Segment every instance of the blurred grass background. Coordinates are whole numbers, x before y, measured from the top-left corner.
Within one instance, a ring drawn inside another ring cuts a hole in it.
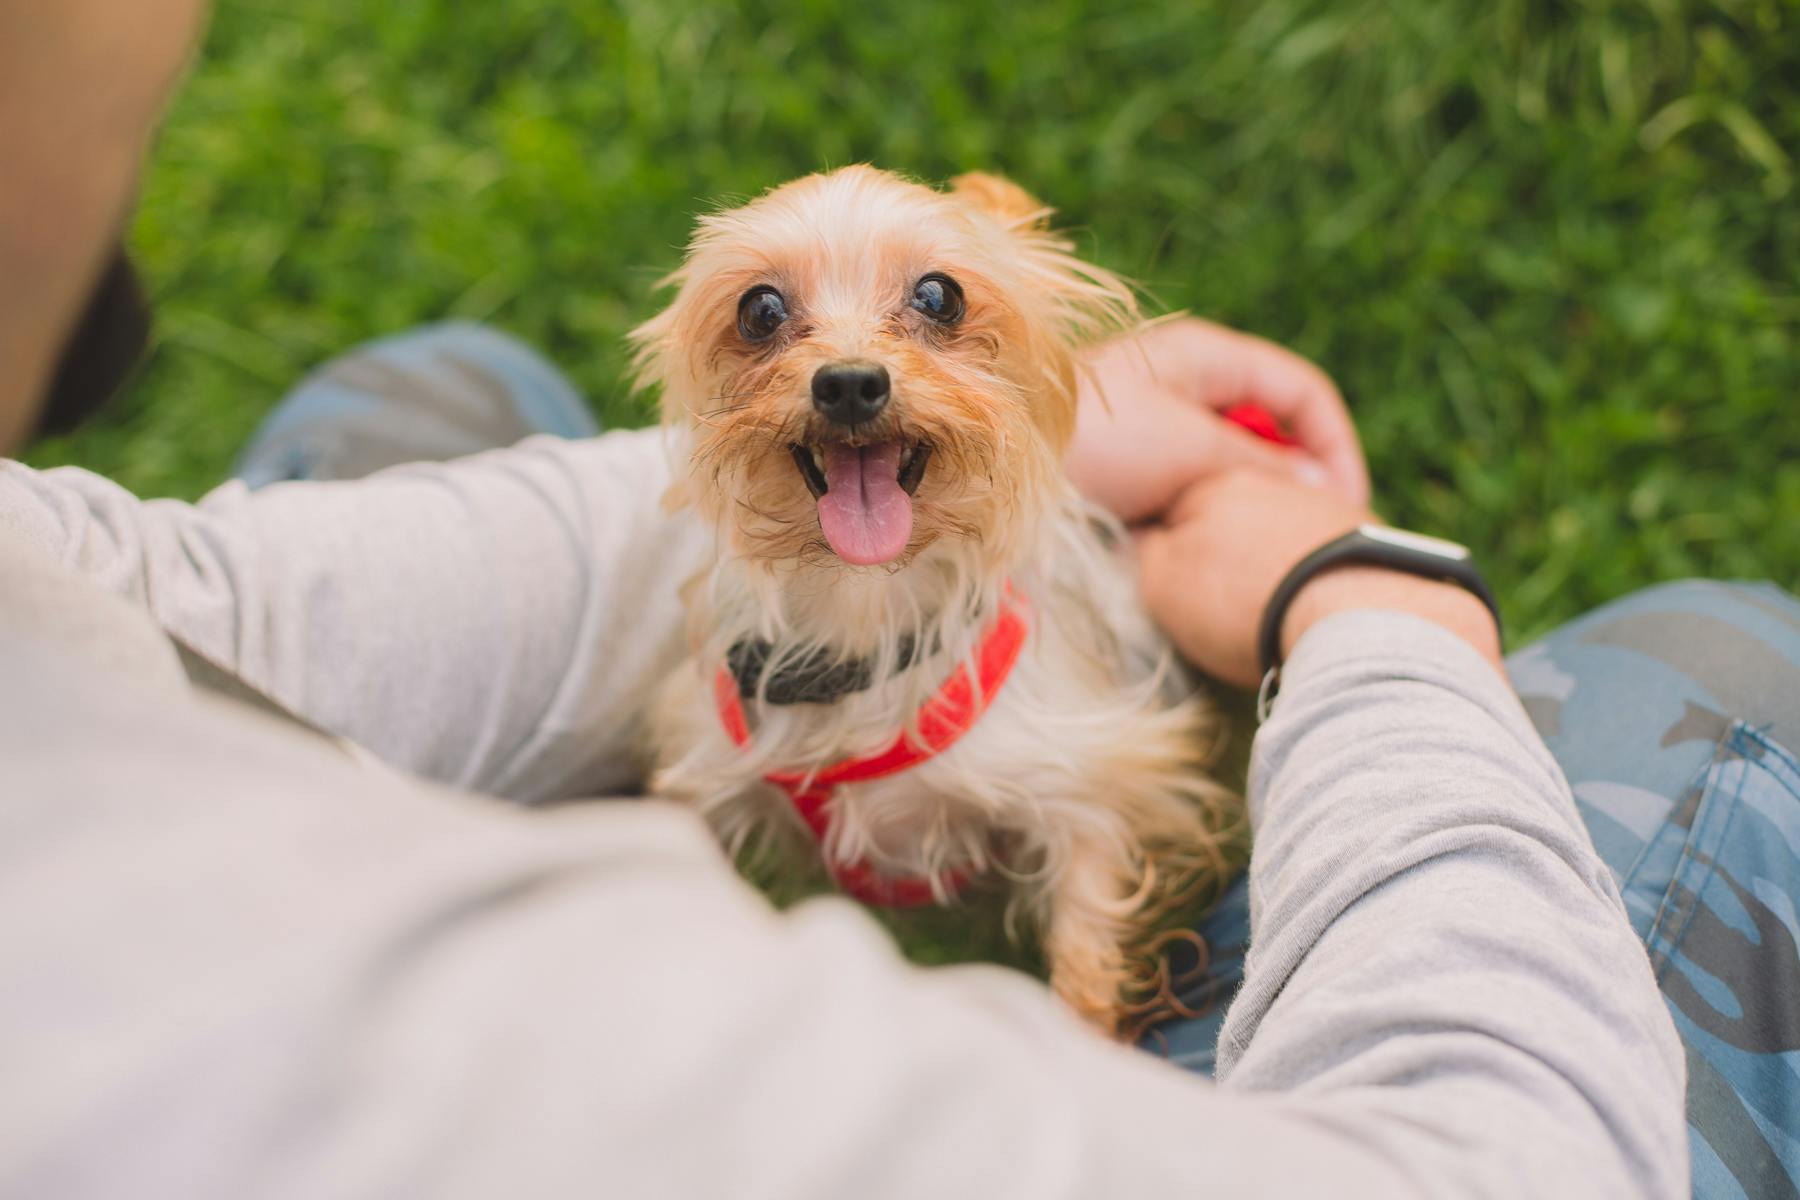
[[[615,425],[644,417],[622,384],[622,333],[654,309],[653,280],[673,265],[695,210],[818,168],[865,160],[934,180],[972,167],[1004,171],[1059,208],[1093,257],[1143,282],[1155,298],[1294,345],[1341,382],[1363,430],[1386,515],[1477,546],[1519,639],[1635,586],[1691,574],[1800,580],[1800,221],[1800,9],[1790,0],[1549,3],[1545,0],[1232,0],[1210,4],[1049,0],[1001,8],[945,0],[874,6],[791,0],[721,5],[687,1],[225,0],[195,76],[163,135],[132,238],[158,298],[160,342],[136,388],[101,424],[35,450],[34,462],[89,465],[146,494],[194,497],[218,481],[259,416],[309,367],[359,340],[450,315],[492,321],[547,348]]]

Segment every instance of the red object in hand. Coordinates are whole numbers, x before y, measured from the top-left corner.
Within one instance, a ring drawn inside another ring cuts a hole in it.
[[[1244,403],[1221,410],[1220,416],[1263,439],[1284,447],[1299,447],[1299,441],[1291,436],[1275,417],[1266,410],[1254,404]]]

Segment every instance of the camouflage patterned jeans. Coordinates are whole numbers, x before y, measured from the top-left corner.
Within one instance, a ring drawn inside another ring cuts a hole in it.
[[[1688,1053],[1690,1138],[1696,1197],[1794,1197],[1800,1188],[1800,862],[1800,602],[1770,585],[1695,582],[1650,588],[1579,619],[1509,659],[1509,671],[1539,731],[1563,767],[1595,843],[1617,878],[1633,924],[1643,941]]]
[[[1688,1052],[1690,1132],[1696,1197],[1800,1196],[1800,764],[1800,602],[1770,585],[1685,582],[1650,588],[1578,619],[1508,659],[1512,679],[1538,729],[1564,769],[1597,846],[1618,880],[1633,923],[1644,941]],[[577,393],[547,361],[514,340],[474,325],[442,325],[371,344],[333,361],[300,386],[267,420],[240,462],[239,474],[254,486],[284,478],[352,478],[390,463],[445,458],[503,445],[534,432],[584,437],[597,431]],[[1247,893],[1240,879],[1202,926],[1212,950],[1211,970],[1184,999],[1204,1015],[1152,1033],[1158,1050],[1193,1070],[1209,1073],[1222,1014],[1239,981],[1248,928]]]

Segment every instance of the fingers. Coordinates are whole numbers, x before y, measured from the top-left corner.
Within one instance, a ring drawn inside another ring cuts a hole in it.
[[[1368,503],[1370,484],[1359,439],[1340,393],[1328,377],[1310,362],[1274,344],[1241,334],[1244,343],[1236,357],[1241,400],[1261,405],[1288,429],[1304,448],[1321,462],[1331,482],[1355,504]]]
[[[1222,421],[1208,412],[1149,389],[1135,396],[1135,403],[1107,411],[1085,410],[1079,414],[1076,436],[1063,461],[1068,477],[1084,495],[1131,523],[1159,514],[1186,484],[1211,470]]]
[[[1301,449],[1278,446],[1251,434],[1209,410],[1157,392],[1135,407],[1110,413],[1084,413],[1064,462],[1068,477],[1083,494],[1130,524],[1160,515],[1191,483],[1235,470],[1246,469],[1319,488],[1331,482],[1323,464]]]
[[[1235,424],[1216,416],[1208,415],[1204,418],[1215,428],[1209,433],[1213,443],[1214,458],[1209,474],[1237,468],[1249,468],[1286,478],[1292,478],[1310,486],[1317,487],[1338,484],[1327,466],[1305,449],[1279,446],[1244,430]]]
[[[1157,382],[1191,401],[1217,410],[1245,402],[1262,407],[1283,424],[1324,469],[1329,482],[1355,504],[1368,504],[1370,485],[1360,443],[1340,392],[1324,372],[1302,357],[1266,340],[1193,318],[1156,325],[1140,334],[1142,355],[1154,365]]]

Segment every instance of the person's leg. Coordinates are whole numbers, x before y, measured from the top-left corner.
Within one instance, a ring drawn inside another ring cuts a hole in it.
[[[1184,1068],[1209,1077],[1214,1074],[1217,1042],[1227,1010],[1242,981],[1244,957],[1249,943],[1248,875],[1240,872],[1196,927],[1206,947],[1205,960],[1201,962],[1198,951],[1186,941],[1174,941],[1169,946],[1168,967],[1172,979],[1186,982],[1176,988],[1176,998],[1182,1008],[1195,1015],[1158,1024],[1140,1037],[1138,1045]]]
[[[1800,602],[1769,585],[1686,582],[1648,589],[1579,619],[1508,660],[1515,687],[1568,778],[1581,813],[1619,885],[1632,923],[1642,937],[1688,1053],[1690,1130],[1696,1196],[1794,1196],[1800,1189],[1800,768]]]
[[[599,429],[577,391],[549,362],[519,341],[483,326],[446,322],[359,346],[324,365],[299,384],[266,418],[239,459],[234,475],[253,488],[293,479],[328,480],[358,478],[388,466],[415,461],[441,461],[510,444],[537,432],[575,439],[595,435]]]

